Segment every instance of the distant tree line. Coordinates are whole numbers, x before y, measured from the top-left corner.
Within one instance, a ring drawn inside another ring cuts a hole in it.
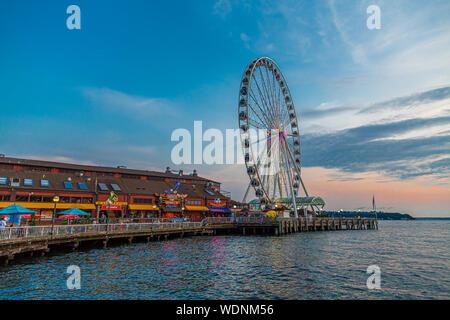
[[[415,220],[415,218],[408,214],[385,212],[377,211],[376,214],[372,211],[323,211],[322,214],[331,217],[342,217],[355,218],[355,217],[374,218],[375,216],[380,220]]]

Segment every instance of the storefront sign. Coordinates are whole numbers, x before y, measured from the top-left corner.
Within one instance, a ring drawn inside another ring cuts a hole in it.
[[[180,200],[178,195],[176,194],[166,194],[164,197],[164,203],[166,207],[171,208],[175,208],[179,206]]]
[[[103,210],[121,210],[122,208],[122,206],[120,205],[102,205],[101,208]]]
[[[226,202],[224,201],[219,200],[221,199],[217,199],[215,200],[208,200],[208,207],[221,208],[226,207]]]
[[[115,202],[114,205],[116,205],[125,206],[129,204],[126,202]],[[105,205],[109,204],[105,201],[99,201],[94,204],[98,205]]]

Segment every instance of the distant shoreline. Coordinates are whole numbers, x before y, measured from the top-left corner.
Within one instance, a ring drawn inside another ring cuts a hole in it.
[[[450,217],[417,217],[414,219],[419,220],[450,220]]]

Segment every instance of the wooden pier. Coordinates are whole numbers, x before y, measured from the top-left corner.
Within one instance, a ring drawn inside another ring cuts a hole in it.
[[[221,235],[237,234],[246,235],[274,235],[279,236],[299,232],[351,230],[373,230],[378,229],[378,221],[374,219],[322,218],[307,219],[303,218],[280,218],[276,219],[266,218],[255,218],[240,217],[236,218],[208,218],[201,223],[149,224],[90,225],[56,226],[52,237],[49,227],[34,227],[8,228],[0,231],[0,265],[6,265],[11,261],[17,258],[24,257],[42,256],[54,252],[68,252],[79,249],[96,247],[103,248],[114,245],[165,240],[190,236]]]

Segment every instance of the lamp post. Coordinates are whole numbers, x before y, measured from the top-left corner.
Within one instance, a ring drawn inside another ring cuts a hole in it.
[[[237,206],[235,205],[233,205],[233,210],[234,208],[233,213],[233,222],[237,221],[236,220],[236,210]]]
[[[52,217],[52,221],[51,236],[53,237],[54,226],[55,222],[56,210],[56,205],[59,201],[60,200],[58,196],[54,196],[53,199],[54,205],[54,209]]]
[[[112,203],[111,200],[107,199],[107,210],[106,225],[106,232],[108,231],[109,221],[109,215],[111,203]]]

